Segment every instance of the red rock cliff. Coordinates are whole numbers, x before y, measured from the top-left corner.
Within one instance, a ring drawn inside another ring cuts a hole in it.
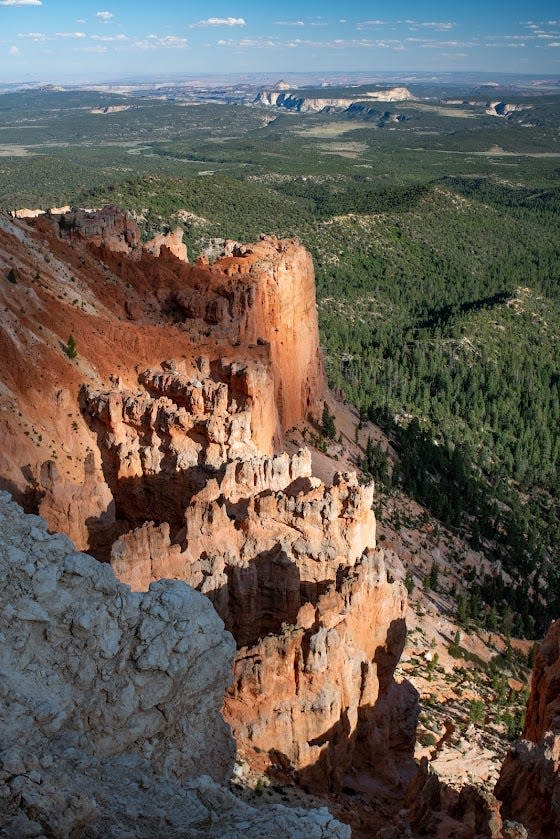
[[[130,217],[111,207],[96,213],[77,211],[25,221],[0,216],[0,271],[15,270],[16,283],[0,282],[0,303],[4,312],[0,325],[0,429],[6,442],[0,453],[0,480],[31,508],[45,491],[41,483],[41,465],[56,458],[60,480],[68,484],[65,493],[69,499],[74,484],[83,485],[86,456],[91,452],[99,480],[103,479],[98,441],[99,428],[93,429],[80,409],[78,394],[82,384],[98,391],[138,393],[138,374],[149,369],[161,372],[161,363],[166,359],[186,383],[212,380],[214,389],[225,383],[234,412],[240,421],[240,404],[250,412],[249,438],[256,451],[269,455],[281,446],[283,431],[305,418],[309,410],[319,405],[325,390],[319,345],[311,258],[298,243],[267,238],[209,266],[187,264],[162,247],[159,258],[141,249],[138,227]],[[77,528],[65,523],[58,511],[52,525],[65,528],[81,548],[91,547]],[[64,351],[69,335],[74,337],[79,354],[73,359]],[[209,464],[219,447],[223,453],[228,442],[216,440],[208,455]],[[190,434],[176,425],[168,432],[175,441]],[[239,439],[240,428],[237,418],[227,434]],[[156,373],[148,387],[154,396]],[[49,519],[47,502],[41,512]]]
[[[502,813],[505,817],[522,823],[528,831],[529,839],[560,836],[560,620],[551,625],[547,635],[541,645],[535,663],[523,739],[517,741],[504,762],[496,790],[496,797],[502,801]]]
[[[257,243],[237,248],[233,256],[220,258],[213,267],[231,276],[238,274],[255,279],[255,295],[248,308],[242,330],[245,340],[251,343],[263,338],[270,344],[275,383],[276,401],[283,429],[295,426],[308,411],[318,409],[318,399],[325,389],[324,377],[318,339],[318,322],[316,305],[314,272],[311,257],[295,240],[280,241],[272,237],[265,237]]]

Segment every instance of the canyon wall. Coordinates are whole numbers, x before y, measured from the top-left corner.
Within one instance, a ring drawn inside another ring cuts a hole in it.
[[[0,352],[3,359],[0,384],[0,428],[7,443],[0,453],[0,481],[31,509],[46,488],[41,485],[41,467],[46,461],[57,460],[60,479],[68,484],[83,484],[85,460],[90,452],[99,478],[103,478],[95,431],[88,426],[77,398],[82,385],[98,391],[137,390],[142,371],[174,372],[161,366],[166,360],[193,383],[211,380],[215,389],[228,384],[230,401],[250,408],[250,439],[259,452],[269,454],[281,450],[284,432],[311,413],[319,415],[326,388],[319,346],[313,268],[309,254],[295,241],[265,237],[250,247],[230,244],[223,257],[212,264],[188,264],[163,246],[158,257],[141,247],[138,224],[129,216],[111,207],[95,213],[77,210],[20,221],[0,214],[0,272],[14,277],[14,282],[0,282],[0,300],[5,312],[0,328]],[[69,356],[67,344],[72,335],[78,354]],[[49,519],[49,509],[45,503],[42,513]],[[156,387],[154,372],[149,387]]]
[[[406,87],[398,87],[382,90],[375,90],[364,93],[357,97],[349,97],[307,96],[303,93],[293,92],[277,86],[275,90],[261,90],[255,99],[255,104],[267,107],[276,107],[303,113],[312,112],[318,112],[325,110],[348,111],[355,104],[368,99],[373,101],[388,102],[410,100],[415,98]]]
[[[309,452],[304,450],[291,457],[260,458],[228,464],[224,472],[192,498],[184,513],[184,527],[172,541],[168,525],[145,524],[114,542],[110,561],[119,578],[140,590],[162,576],[182,579],[207,595],[235,638],[238,649],[232,685],[227,694],[224,709],[243,758],[270,771],[291,771],[302,786],[314,791],[338,791],[360,772],[385,779],[403,793],[411,776],[417,711],[417,694],[407,683],[397,685],[392,676],[405,642],[406,593],[400,583],[388,582],[382,551],[375,551],[375,518],[372,510],[373,486],[360,486],[354,475],[337,474],[329,488],[312,476]]]
[[[138,226],[130,217],[110,208],[97,213],[77,211],[20,222],[1,217],[0,260],[15,267],[16,282],[0,284],[0,294],[8,312],[0,330],[0,349],[6,349],[0,400],[0,422],[13,443],[0,453],[2,483],[45,517],[51,529],[67,532],[79,548],[95,550],[138,593],[106,596],[130,604],[152,604],[161,621],[160,630],[136,630],[151,668],[165,671],[145,688],[153,702],[137,700],[157,744],[146,746],[155,767],[183,778],[176,748],[158,728],[157,709],[179,688],[173,707],[184,720],[193,689],[173,682],[175,659],[158,635],[169,636],[164,622],[180,623],[179,612],[192,608],[176,594],[188,584],[206,596],[207,609],[214,607],[236,641],[234,672],[223,709],[244,761],[266,773],[281,772],[312,791],[325,792],[360,786],[364,779],[404,792],[412,774],[417,694],[406,682],[396,684],[393,674],[405,640],[406,593],[401,583],[389,581],[382,552],[375,547],[374,485],[360,485],[354,473],[337,473],[329,486],[312,475],[310,452],[281,453],[284,431],[321,411],[325,393],[311,257],[297,242],[266,237],[248,246],[226,241],[223,255],[210,265],[204,257],[189,265],[162,245],[158,257],[140,246]],[[134,688],[118,681],[111,689],[117,706],[135,705]],[[62,622],[75,613],[57,578],[54,589],[68,608],[58,616]],[[95,638],[101,635],[102,606],[90,627]],[[86,701],[97,702],[97,686],[88,684]],[[110,630],[118,659],[122,637]],[[194,600],[193,621],[199,619],[200,600]]]

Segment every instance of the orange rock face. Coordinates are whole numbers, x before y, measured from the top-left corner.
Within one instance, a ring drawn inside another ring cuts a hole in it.
[[[169,530],[149,524],[121,537],[112,548],[111,564],[119,577],[134,587],[145,588],[162,574],[184,580],[208,596],[238,643],[233,683],[223,709],[245,759],[265,758],[272,770],[290,770],[308,789],[337,791],[357,773],[385,778],[404,793],[411,769],[418,695],[408,684],[396,685],[392,675],[404,644],[406,596],[400,583],[388,583],[382,553],[375,550],[375,520],[372,510],[373,486],[359,486],[354,475],[337,475],[331,488],[311,476],[309,453],[304,450],[290,458],[286,455],[228,464],[218,478],[211,479],[186,507],[183,528],[172,543]]]
[[[126,214],[108,207],[96,213],[77,210],[23,221],[0,215],[0,266],[16,270],[17,283],[0,283],[0,302],[5,310],[0,329],[1,384],[0,399],[0,429],[6,442],[0,453],[0,480],[30,507],[40,488],[41,463],[58,457],[60,477],[69,484],[83,482],[83,467],[88,452],[93,452],[96,469],[102,468],[97,437],[80,408],[78,396],[82,384],[99,392],[124,389],[136,392],[139,372],[159,369],[163,360],[173,359],[186,379],[228,384],[230,403],[243,404],[251,413],[250,438],[258,452],[269,454],[281,447],[283,432],[320,404],[325,388],[316,318],[313,272],[310,257],[297,242],[269,239],[232,251],[237,254],[210,266],[190,265],[176,258],[166,247],[157,258],[141,249],[138,225]],[[79,351],[75,360],[68,357],[64,348],[71,334]],[[80,548],[89,545],[78,539]]]
[[[255,293],[243,330],[244,339],[252,343],[260,339],[269,342],[275,381],[275,396],[282,426],[285,430],[296,424],[311,410],[318,408],[317,397],[325,388],[322,361],[317,340],[318,328],[313,264],[309,253],[290,240],[279,241],[271,237],[264,237],[260,242],[236,249],[233,256],[223,258],[214,263],[214,269],[222,271],[229,276],[244,275],[257,278]]]
[[[184,262],[188,262],[188,257],[187,248],[183,241],[183,232],[180,227],[166,234],[159,234],[155,237],[144,244],[144,250],[159,258],[162,248],[166,248],[176,257]]]
[[[528,829],[529,839],[560,835],[560,621],[556,621],[551,626],[540,648],[535,662],[523,738],[515,743],[512,750],[505,759],[496,789],[496,795],[502,802],[502,815],[520,822]]]
[[[533,671],[530,697],[528,702],[526,720],[523,733],[523,738],[538,743],[548,730],[560,735],[560,620],[552,624],[547,635],[540,646]]]
[[[417,695],[408,684],[396,686],[391,676],[403,648],[406,631],[404,619],[406,599],[399,587],[388,583],[382,552],[368,551],[349,569],[339,575],[317,599],[306,601],[291,623],[285,623],[279,633],[268,634],[252,645],[239,648],[236,659],[233,684],[226,698],[224,713],[244,756],[250,761],[256,753],[267,753],[271,765],[277,769],[291,768],[301,785],[313,791],[340,791],[347,775],[363,773],[378,780],[388,778],[394,787],[403,789],[411,767],[411,750],[414,741]]]

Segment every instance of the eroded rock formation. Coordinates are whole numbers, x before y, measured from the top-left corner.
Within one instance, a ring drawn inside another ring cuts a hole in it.
[[[0,283],[0,301],[5,310],[0,327],[1,384],[0,393],[0,431],[7,442],[0,452],[0,478],[23,499],[40,491],[41,464],[57,458],[61,480],[81,485],[87,452],[93,452],[95,467],[101,469],[96,436],[79,407],[77,396],[81,385],[99,393],[115,391],[139,392],[138,373],[158,369],[166,359],[191,382],[228,384],[228,400],[251,409],[250,439],[258,451],[267,455],[281,449],[284,431],[320,410],[325,384],[319,342],[312,261],[308,253],[295,241],[266,237],[251,246],[230,244],[223,256],[210,265],[185,263],[163,247],[158,258],[141,249],[138,224],[128,215],[109,207],[100,212],[72,211],[58,216],[51,214],[23,221],[0,214],[0,271],[14,270],[15,283]],[[78,355],[67,355],[68,336],[73,336]],[[142,386],[157,391],[156,372]],[[164,382],[170,400],[179,390]]]
[[[388,582],[382,552],[375,550],[375,520],[372,510],[373,486],[359,486],[354,475],[336,475],[333,486],[327,487],[311,476],[309,453],[305,450],[295,455],[230,462],[221,476],[211,479],[185,509],[184,528],[171,543],[169,525],[148,524],[122,537],[113,545],[111,563],[120,578],[135,587],[144,588],[163,575],[183,579],[209,596],[238,645],[233,684],[228,693],[224,711],[245,759],[266,754],[271,767],[293,770],[301,784],[312,790],[340,790],[346,776],[363,772],[389,780],[404,792],[411,773],[418,696],[407,684],[396,686],[392,675],[404,644],[406,599],[402,584]]]
[[[57,215],[52,214],[58,224],[61,236],[70,238],[81,237],[97,247],[105,246],[116,252],[138,255],[141,248],[139,228],[130,215],[120,211],[115,207],[107,207],[101,210],[90,211],[81,209],[72,209]]]
[[[272,765],[278,769],[292,768],[300,784],[313,791],[339,791],[344,783],[351,786],[351,775],[362,772],[378,780],[386,778],[403,792],[412,770],[411,753],[415,733],[417,694],[408,684],[396,686],[392,673],[404,646],[406,630],[404,620],[405,599],[400,589],[388,583],[382,553],[369,551],[334,582],[315,600],[304,603],[291,623],[286,622],[278,633],[266,635],[256,643],[239,649],[235,663],[233,684],[226,697],[225,714],[243,754],[251,760],[255,753],[267,753]]]
[[[555,621],[540,647],[535,663],[525,725],[522,739],[516,742],[512,750],[505,759],[496,789],[496,795],[502,802],[502,811],[506,817],[516,819],[527,828],[530,839],[560,835],[560,621]]]
[[[163,639],[172,636],[186,602],[178,601],[169,577],[191,584],[210,600],[237,642],[234,676],[223,710],[245,759],[271,772],[281,770],[316,792],[361,787],[366,776],[372,786],[389,784],[403,796],[411,776],[417,694],[406,683],[396,684],[392,675],[404,642],[406,597],[402,583],[389,581],[382,552],[375,548],[374,486],[360,486],[354,474],[336,474],[330,486],[313,477],[309,452],[281,453],[284,431],[320,410],[325,388],[319,344],[311,257],[297,242],[266,237],[249,246],[229,242],[216,262],[184,263],[165,247],[157,257],[140,248],[138,230],[131,218],[108,208],[99,214],[77,212],[25,222],[1,219],[0,258],[16,263],[18,283],[0,287],[9,313],[0,331],[0,350],[6,349],[3,391],[4,425],[18,444],[0,453],[0,474],[10,489],[20,490],[27,479],[27,502],[42,512],[52,529],[64,529],[80,548],[93,547],[138,594],[122,595],[125,603],[156,603]],[[155,718],[175,688],[172,650],[160,649],[158,636],[137,628],[139,640],[151,641],[143,655],[164,674],[145,687],[154,703],[139,706],[158,741],[147,757],[164,772],[181,776],[173,746],[159,730]],[[179,717],[192,690],[185,685],[173,706]],[[118,706],[135,697],[120,697],[119,679],[110,692]],[[77,355],[68,349],[68,334],[76,339]],[[74,613],[70,607],[58,615],[61,622]],[[93,636],[105,635],[94,621]],[[96,685],[84,702],[95,701]],[[64,601],[64,582],[55,586]],[[24,302],[30,313],[16,314]]]
[[[23,514],[6,493],[0,493],[0,567],[4,591],[0,606],[0,732],[0,830],[4,836],[87,836],[184,837],[261,837],[269,831],[285,839],[314,837],[318,839],[349,839],[349,829],[335,821],[325,809],[308,812],[276,806],[257,811],[239,801],[220,784],[229,779],[235,745],[219,711],[225,687],[230,682],[234,643],[208,600],[182,583],[163,581],[153,584],[148,592],[137,595],[116,580],[109,566],[76,551],[65,535],[49,536],[43,519]]]
[[[156,257],[160,256],[162,247],[168,248],[171,253],[179,259],[185,262],[188,262],[187,246],[183,242],[183,230],[179,227],[165,234],[159,234],[144,244],[144,249]]]

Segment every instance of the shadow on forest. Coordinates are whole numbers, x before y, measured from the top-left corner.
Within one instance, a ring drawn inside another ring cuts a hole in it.
[[[513,297],[512,292],[506,291],[502,291],[490,296],[467,302],[460,304],[443,306],[439,309],[431,310],[430,315],[416,324],[416,328],[421,329],[427,329],[443,325],[453,317],[471,312],[504,304]]]

